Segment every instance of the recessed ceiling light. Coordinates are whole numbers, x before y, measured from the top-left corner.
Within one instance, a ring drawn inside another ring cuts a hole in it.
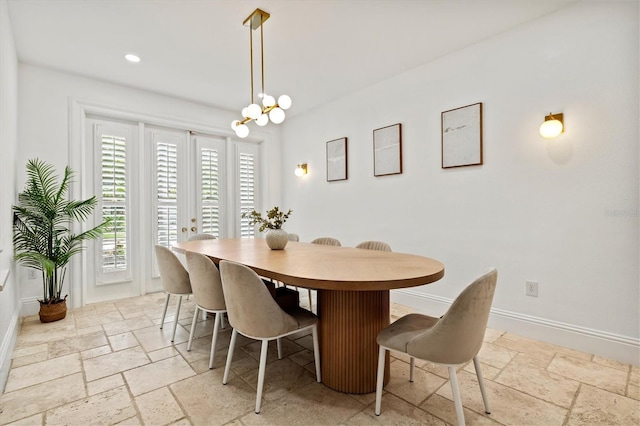
[[[134,54],[126,54],[125,57],[129,62],[137,63],[141,61],[140,57]]]

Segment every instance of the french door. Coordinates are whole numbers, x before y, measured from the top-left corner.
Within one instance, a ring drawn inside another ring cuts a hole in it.
[[[88,153],[93,163],[93,172],[82,178],[85,183],[92,186],[99,202],[95,221],[110,219],[109,228],[102,238],[88,248],[87,276],[96,278],[85,284],[84,301],[88,303],[138,295],[162,289],[155,257],[155,244],[169,246],[200,233],[208,233],[220,238],[236,236],[252,237],[254,230],[241,216],[241,211],[256,208],[258,189],[259,146],[225,137],[151,125],[96,117],[87,117],[87,141],[94,141]]]

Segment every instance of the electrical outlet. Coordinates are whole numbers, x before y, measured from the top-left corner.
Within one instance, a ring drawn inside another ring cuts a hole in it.
[[[527,281],[525,282],[526,288],[526,295],[529,296],[534,297],[538,297],[538,282],[536,281]]]
[[[29,280],[33,280],[37,278],[36,274],[36,270],[31,268],[29,268],[28,271],[28,278]]]

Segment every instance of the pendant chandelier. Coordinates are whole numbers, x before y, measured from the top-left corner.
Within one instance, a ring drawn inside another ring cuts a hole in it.
[[[242,119],[233,121],[231,125],[237,136],[244,139],[249,133],[249,128],[246,124],[254,120],[258,126],[265,126],[270,121],[276,124],[282,123],[285,118],[285,110],[289,108],[292,102],[290,97],[286,95],[281,95],[277,100],[272,96],[265,93],[264,86],[264,58],[263,35],[263,25],[270,16],[270,14],[258,8],[244,20],[243,25],[249,26],[250,39],[251,93],[250,104],[246,107],[242,109]],[[261,73],[261,91],[258,96],[261,100],[261,105],[254,102],[254,89],[253,36],[252,30],[255,30],[260,28],[260,51]]]

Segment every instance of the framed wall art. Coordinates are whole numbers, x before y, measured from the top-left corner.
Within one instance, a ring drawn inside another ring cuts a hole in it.
[[[482,103],[477,103],[447,111],[441,112],[441,132],[442,168],[449,168],[483,164],[482,135]]]
[[[329,182],[334,181],[345,180],[348,178],[347,169],[347,138],[345,137],[339,139],[333,140],[326,143],[326,158],[327,180]]]
[[[382,176],[402,173],[402,150],[401,127],[400,123],[373,130],[374,169],[374,176]]]

